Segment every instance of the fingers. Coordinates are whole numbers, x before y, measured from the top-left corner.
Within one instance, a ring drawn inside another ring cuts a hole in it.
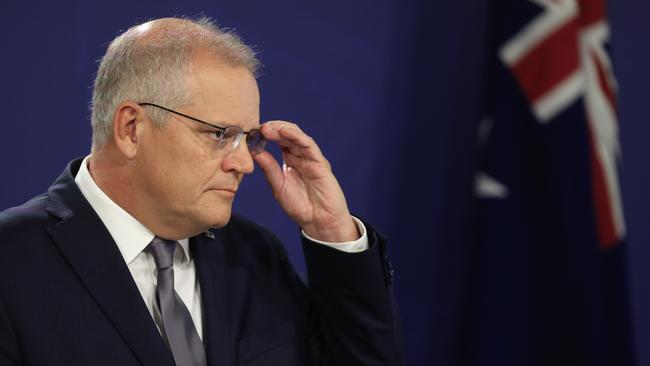
[[[283,173],[281,167],[273,156],[273,155],[266,151],[260,153],[255,155],[254,159],[262,170],[265,176],[267,181],[274,193],[280,190],[282,186],[283,182]]]
[[[312,138],[307,135],[295,124],[284,121],[270,121],[263,124],[261,129],[264,137],[268,140],[277,142],[280,146],[284,147],[283,152],[287,152],[299,157],[319,161],[325,160],[318,146]]]

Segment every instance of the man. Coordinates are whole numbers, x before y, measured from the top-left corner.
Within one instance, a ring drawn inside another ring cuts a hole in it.
[[[259,126],[259,95],[254,75],[258,64],[253,52],[233,35],[203,20],[159,19],[131,28],[112,42],[99,67],[92,99],[93,146],[89,157],[72,161],[47,192],[0,215],[0,365],[401,365],[400,343],[390,267],[385,254],[385,240],[370,227],[350,215],[342,191],[315,142],[294,124],[284,121],[270,121]],[[244,175],[253,172],[254,162],[262,169],[274,195],[288,216],[301,227],[310,285],[306,287],[292,269],[284,249],[268,230],[231,213],[232,202]],[[263,148],[267,139],[282,148],[282,166]]]

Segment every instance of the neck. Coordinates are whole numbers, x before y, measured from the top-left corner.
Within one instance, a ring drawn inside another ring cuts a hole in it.
[[[88,160],[88,170],[94,182],[112,201],[141,222],[142,222],[135,208],[138,206],[138,195],[132,192],[133,183],[126,172],[129,163],[126,161],[121,161],[108,151],[110,148],[103,149],[98,151],[93,148],[92,154]]]

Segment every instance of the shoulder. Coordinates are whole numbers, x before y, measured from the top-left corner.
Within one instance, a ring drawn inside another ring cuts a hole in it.
[[[62,220],[49,214],[46,208],[47,195],[40,195],[19,206],[13,207],[0,212],[0,282],[11,281],[19,281],[31,271],[36,271],[44,264],[57,257],[57,252],[47,230]]]
[[[4,253],[0,257],[11,258],[15,260],[16,256],[21,256],[34,254],[43,243],[50,241],[47,230],[60,221],[60,219],[48,213],[46,207],[48,196],[45,194],[38,196],[19,206],[13,207],[0,212],[0,253]]]
[[[46,209],[46,202],[48,198],[47,194],[43,194],[33,198],[22,205],[6,209],[0,213],[0,246],[10,238],[21,237],[49,227],[60,220],[50,215]]]

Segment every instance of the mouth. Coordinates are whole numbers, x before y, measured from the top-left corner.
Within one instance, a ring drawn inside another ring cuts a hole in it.
[[[226,193],[229,193],[233,195],[236,194],[237,190],[237,188],[215,188],[211,190],[213,190]]]

